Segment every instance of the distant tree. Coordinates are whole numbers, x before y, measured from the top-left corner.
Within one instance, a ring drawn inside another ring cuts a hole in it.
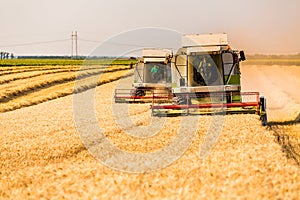
[[[0,52],[0,59],[4,58],[3,57],[3,53],[5,52]]]
[[[11,60],[12,59],[14,59],[14,54],[12,52],[10,55]]]

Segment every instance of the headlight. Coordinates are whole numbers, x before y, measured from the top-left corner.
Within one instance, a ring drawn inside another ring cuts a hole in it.
[[[225,86],[225,91],[230,91],[231,90],[231,86]]]
[[[182,93],[186,93],[187,91],[187,89],[185,88],[181,88],[180,91]]]

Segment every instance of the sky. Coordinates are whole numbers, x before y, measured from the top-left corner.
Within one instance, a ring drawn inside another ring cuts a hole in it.
[[[0,13],[0,51],[12,52],[16,55],[71,55],[71,31],[78,31],[78,46],[80,55],[89,55],[103,43],[125,33],[137,30],[152,28],[172,31],[185,34],[220,33],[227,33],[229,43],[233,48],[243,50],[249,54],[261,53],[266,54],[291,54],[300,52],[300,0],[206,0],[150,0],[53,0],[10,0],[1,2]],[[134,46],[135,44],[127,44]]]

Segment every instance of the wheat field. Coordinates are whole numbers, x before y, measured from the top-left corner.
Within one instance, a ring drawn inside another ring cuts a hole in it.
[[[0,112],[9,111],[24,107],[29,106],[68,95],[73,94],[74,82],[76,80],[84,80],[102,76],[101,79],[96,84],[102,84],[105,82],[116,80],[123,76],[130,68],[129,66],[52,66],[26,66],[24,67],[3,67],[1,71],[0,84]],[[85,89],[93,87],[92,85],[87,85]]]
[[[295,123],[286,125],[285,122],[295,119],[299,111],[298,96],[292,94],[292,88],[283,91],[282,83],[275,83],[276,77],[289,76],[288,83],[299,84],[298,68],[291,66],[291,74],[283,75],[284,70],[283,66],[272,66],[272,76],[270,76],[270,66],[248,66],[242,69],[244,91],[255,90],[264,94],[268,99],[269,118],[274,124],[269,127],[262,127],[258,115],[229,115],[222,117],[222,129],[216,142],[205,158],[201,158],[199,152],[213,126],[213,116],[192,116],[190,120],[197,125],[197,130],[183,155],[167,167],[152,172],[142,173],[120,172],[104,165],[91,154],[84,144],[74,118],[74,95],[89,96],[89,87],[84,88],[76,94],[70,95],[74,86],[74,78],[64,82],[65,69],[70,69],[70,77],[76,74],[77,67],[57,69],[61,75],[55,76],[51,73],[30,72],[26,74],[28,80],[43,76],[49,80],[49,87],[26,91],[26,85],[16,84],[12,89],[17,93],[1,91],[1,95],[10,101],[1,101],[0,128],[0,199],[7,199],[240,199],[297,199],[300,195],[300,170],[296,156],[299,152],[299,124]],[[101,127],[104,135],[117,148],[130,153],[145,153],[158,151],[172,143],[185,117],[165,118],[161,129],[154,135],[145,139],[126,134],[135,129],[148,126],[160,120],[150,115],[149,104],[119,105],[113,104],[113,91],[120,84],[119,80],[132,82],[131,70],[126,69],[104,73],[101,77],[94,92],[94,113],[97,120],[97,126]],[[0,79],[9,84],[23,80],[19,77],[14,80],[8,73]],[[87,85],[90,81],[85,78],[91,78],[92,86],[95,81],[91,75],[78,80],[77,84]],[[119,126],[126,117],[132,121],[130,125]],[[275,98],[274,90],[283,96],[279,100]],[[27,81],[31,88],[39,85],[32,81]],[[94,122],[87,118],[82,123],[89,125]],[[190,134],[191,129],[184,129],[184,134]],[[83,101],[81,107],[90,107]],[[31,101],[30,105],[39,104],[31,107],[25,101]],[[51,85],[56,81],[60,83]],[[125,160],[119,162],[130,162]]]

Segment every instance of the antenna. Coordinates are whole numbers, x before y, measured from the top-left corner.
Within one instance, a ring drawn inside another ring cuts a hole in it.
[[[78,57],[78,36],[77,31],[73,31],[71,35],[71,43],[72,41],[71,48],[71,58],[74,58],[74,43],[75,45],[75,59],[79,58]]]

